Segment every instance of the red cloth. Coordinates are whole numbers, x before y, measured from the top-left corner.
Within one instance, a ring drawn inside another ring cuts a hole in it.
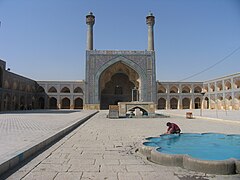
[[[169,126],[167,131],[171,133],[174,132],[178,131],[179,130],[180,130],[179,126],[177,124],[173,123],[172,122],[170,126]]]

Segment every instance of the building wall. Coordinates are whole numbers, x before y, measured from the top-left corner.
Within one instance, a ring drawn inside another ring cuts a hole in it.
[[[85,82],[83,81],[38,81],[39,86],[42,87],[46,95],[45,97],[43,94],[42,98],[44,99],[44,108],[47,109],[81,109],[83,108],[84,100]]]
[[[85,104],[86,95],[87,93],[85,81],[36,81],[13,73],[6,69],[6,62],[1,60],[0,61],[0,111],[8,111],[26,109],[82,109]],[[212,109],[240,110],[240,73],[236,73],[234,74],[202,82],[161,82],[157,81],[155,85],[156,87],[156,107],[159,109],[200,109],[198,108]],[[87,87],[91,89],[91,86]]]
[[[155,55],[154,51],[109,51],[91,50],[86,52],[86,89],[85,100],[86,104],[101,104],[101,87],[103,84],[101,80],[103,80],[103,82],[107,82],[107,75],[102,79],[102,75],[108,70],[110,75],[111,73],[111,77],[119,71],[123,71],[129,78],[134,84],[134,86],[139,88],[139,95],[140,100],[148,102],[156,102],[156,88]],[[131,73],[126,73],[131,71],[132,69],[136,77],[132,77]],[[118,63],[121,64],[122,68],[117,68],[120,66],[113,66]],[[128,70],[124,71],[127,67]]]
[[[204,101],[203,108],[214,109],[239,110],[240,108],[240,73],[230,75],[203,82],[203,91],[207,93],[205,94],[204,98]]]
[[[2,60],[0,60],[0,111],[25,110],[23,109],[36,109],[40,108],[38,100],[38,86],[37,82],[31,79],[12,73],[9,69],[7,71],[6,68],[6,62]]]
[[[158,98],[157,104],[157,108],[160,109],[199,109],[201,106],[201,104],[203,97],[202,93],[201,95],[203,84],[202,82],[159,82],[158,80],[157,85],[157,100]]]

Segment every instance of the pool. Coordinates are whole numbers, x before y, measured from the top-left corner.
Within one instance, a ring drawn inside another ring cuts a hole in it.
[[[232,158],[239,159],[240,161],[240,135],[230,135],[211,133],[207,133],[203,134],[185,134],[177,135],[179,134],[166,135],[162,135],[159,137],[147,138],[148,142],[142,143],[146,146],[158,147],[157,150],[162,153],[175,154],[187,154],[193,157],[198,159],[209,160],[224,160]]]
[[[143,146],[140,152],[147,156],[150,160],[159,164],[183,167],[189,169],[203,172],[207,173],[218,174],[229,174],[240,173],[240,135],[230,135],[214,133],[205,133],[201,134],[187,133],[182,134],[178,134],[162,135],[159,137],[151,137],[146,139],[147,141],[143,143]]]

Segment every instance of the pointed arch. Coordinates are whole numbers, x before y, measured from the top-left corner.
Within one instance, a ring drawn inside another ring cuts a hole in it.
[[[190,109],[190,99],[188,98],[183,98],[182,101],[182,105],[183,109]]]
[[[99,78],[99,84],[100,104],[100,108],[103,109],[108,109],[109,105],[114,104],[118,102],[127,102],[132,100],[132,90],[136,87],[137,89],[141,89],[141,82],[139,74],[133,69],[127,65],[121,62],[116,62],[103,71],[100,77]]]
[[[44,97],[40,97],[38,100],[38,105],[39,109],[44,109],[45,107],[45,101]]]
[[[225,80],[225,89],[228,90],[232,89],[231,83],[228,79],[226,82]]]
[[[239,89],[240,87],[240,78],[236,79],[235,78],[234,84],[236,89]]]
[[[50,97],[49,102],[49,108],[52,109],[57,109],[57,99],[54,97]]]
[[[203,108],[205,109],[209,109],[209,98],[207,97],[206,96],[203,102]]]
[[[158,109],[166,109],[166,99],[162,98],[161,97],[158,101]]]
[[[166,93],[166,88],[162,85],[161,84],[158,88],[158,93]]]
[[[48,93],[57,93],[57,89],[53,86],[49,88]]]
[[[194,99],[194,103],[195,109],[200,109],[201,107],[201,99],[198,97]]]
[[[61,108],[64,109],[70,109],[70,99],[66,97],[62,99],[61,104]]]
[[[178,93],[178,88],[175,86],[171,86],[170,89],[170,93]]]
[[[74,109],[83,109],[83,100],[80,98],[76,98],[74,101]]]
[[[183,86],[182,91],[182,93],[190,93],[191,90],[190,87],[186,86]]]
[[[9,93],[6,93],[4,96],[4,110],[8,110],[7,111],[11,110],[11,97]]]
[[[77,86],[74,90],[74,93],[83,93],[83,92],[82,88],[78,87]]]
[[[178,99],[174,98],[171,98],[170,101],[170,109],[178,109]]]
[[[96,87],[100,87],[101,85],[100,77],[101,77],[104,72],[105,71],[115,64],[118,63],[120,63],[124,65],[130,69],[134,70],[138,77],[138,81],[139,85],[141,99],[146,99],[145,94],[145,93],[141,92],[146,89],[147,89],[146,84],[141,82],[147,82],[147,75],[143,70],[140,65],[131,60],[127,59],[128,58],[121,56],[119,56],[109,61],[99,68],[98,72],[96,74],[95,83]],[[100,98],[100,89],[98,92],[94,92],[94,100],[95,102],[99,102]],[[129,80],[132,81],[132,79]],[[141,96],[144,95],[144,97]]]
[[[210,86],[210,92],[214,92],[215,90],[215,86],[216,85],[212,84]]]
[[[61,93],[70,93],[70,89],[68,87],[64,87],[61,89]]]
[[[216,85],[217,87],[217,91],[222,91],[223,89],[222,82],[220,80],[219,83],[218,81]]]
[[[200,86],[196,86],[195,88],[194,86],[194,93],[201,93],[202,92],[202,88]]]

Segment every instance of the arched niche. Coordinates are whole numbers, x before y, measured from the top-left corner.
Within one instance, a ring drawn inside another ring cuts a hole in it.
[[[100,105],[101,110],[102,109],[108,109],[109,105],[113,105],[118,103],[119,102],[128,102],[132,100],[132,91],[134,88],[139,89],[137,90],[141,89],[141,83],[139,75],[137,72],[127,65],[121,62],[118,62],[110,66],[100,75],[99,82]],[[140,93],[139,90],[138,93]],[[138,95],[141,96],[141,94]]]
[[[70,89],[68,87],[64,87],[61,89],[61,93],[70,93]]]
[[[82,88],[78,87],[77,86],[74,90],[74,93],[83,93],[83,92]]]
[[[178,88],[176,86],[172,86],[170,89],[170,93],[178,93]]]
[[[50,93],[57,93],[57,89],[53,86],[47,91]]]

